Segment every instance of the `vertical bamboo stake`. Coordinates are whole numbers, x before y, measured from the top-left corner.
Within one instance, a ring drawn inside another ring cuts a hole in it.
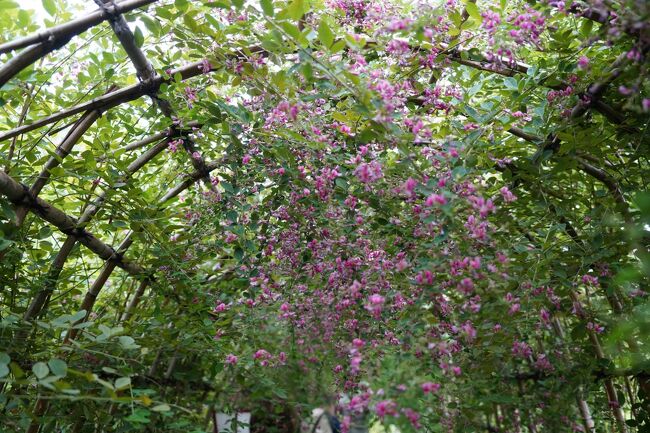
[[[149,279],[146,279],[141,281],[141,282],[128,305],[121,319],[122,322],[126,322],[132,317],[133,313],[144,293],[149,283]]]
[[[610,377],[606,377],[604,381],[606,393],[608,397],[610,408],[615,418],[618,429],[621,433],[627,433],[628,431],[623,412],[618,399],[613,381]],[[587,330],[588,335],[598,359],[607,359],[605,355],[596,333],[592,328]],[[580,302],[575,292],[571,289],[570,294],[573,301],[576,305],[580,305]]]
[[[107,281],[117,264],[114,260],[109,260],[104,265],[99,275],[95,280],[85,296],[80,309],[86,311],[86,316],[76,323],[80,323],[86,320],[91,312],[99,293]],[[133,232],[129,232],[116,251],[120,254],[127,250],[133,242]],[[63,343],[67,343],[71,340],[75,339],[79,330],[72,328]]]
[[[51,265],[51,266],[45,278],[43,289],[33,298],[28,308],[24,314],[23,319],[27,321],[34,319],[43,309],[48,298],[54,290],[57,281],[67,258],[73,249],[76,242],[76,238],[72,236],[68,236]]]
[[[582,392],[579,388],[576,398],[578,405],[579,411],[582,417],[583,423],[586,429],[586,433],[595,433],[595,426],[588,403],[583,399]],[[553,329],[562,342],[566,344],[566,339],[563,327],[558,318],[554,316],[551,321]]]
[[[581,396],[582,392],[582,389],[579,389],[576,398],[578,405],[579,409],[583,419],[583,423],[587,433],[594,433],[596,432],[595,428],[595,424],[591,414],[590,408],[586,402]]]

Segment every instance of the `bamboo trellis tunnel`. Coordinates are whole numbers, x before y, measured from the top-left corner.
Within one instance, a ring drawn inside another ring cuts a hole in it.
[[[217,73],[231,61],[249,57],[240,49],[222,54],[222,65],[206,60],[189,63],[162,73],[158,73],[138,44],[124,14],[130,14],[154,4],[157,0],[94,0],[99,8],[86,16],[13,41],[0,44],[0,55],[14,54],[0,68],[0,91],[23,71],[55,51],[64,47],[74,38],[107,21],[136,72],[137,83],[123,86],[109,85],[104,94],[69,107],[60,107],[37,119],[6,126],[0,133],[0,142],[21,137],[65,119],[72,120],[71,127],[43,164],[31,186],[20,182],[18,176],[9,173],[11,162],[0,173],[0,193],[14,206],[16,231],[22,229],[30,213],[53,226],[66,237],[49,265],[42,287],[33,295],[23,314],[24,321],[32,322],[45,311],[77,242],[90,250],[101,265],[79,306],[85,315],[76,320],[61,341],[61,347],[72,344],[84,330],[72,327],[88,320],[115,268],[121,268],[135,285],[135,290],[117,321],[127,324],[132,318],[147,289],[155,290],[157,271],[129,250],[138,239],[138,230],[132,229],[120,233],[120,243],[115,247],[94,235],[88,227],[118,192],[116,185],[109,185],[85,203],[78,218],[40,196],[50,181],[54,170],[65,162],[101,118],[121,106],[147,97],[151,99],[156,116],[162,115],[165,124],[153,134],[114,150],[112,154],[144,150],[116,175],[122,185],[132,182],[175,140],[180,140],[193,171],[182,176],[152,204],[158,212],[167,210],[171,200],[200,181],[206,189],[217,195],[217,189],[210,175],[215,170],[224,169],[231,158],[229,154],[208,163],[192,134],[210,126],[203,118],[179,124],[170,95],[161,91],[167,85]],[[631,125],[625,111],[605,100],[605,94],[632,63],[625,52],[611,64],[600,81],[591,82],[580,96],[579,102],[569,108],[566,124],[550,130],[546,137],[536,135],[516,126],[503,127],[503,131],[537,149],[530,157],[531,167],[539,169],[544,158],[557,156],[563,143],[562,134],[564,126],[583,121],[589,114],[596,114],[619,133],[639,134],[642,130]],[[507,77],[519,77],[535,72],[532,66],[489,53],[465,50],[453,44],[439,46],[436,55],[475,71]],[[604,186],[627,225],[632,223],[631,201],[625,195],[624,178],[617,177],[616,168],[576,152],[567,156],[578,172]],[[626,433],[628,428],[617,390],[616,378],[607,376],[602,383],[617,430]],[[499,165],[495,170],[513,175],[513,187],[526,187],[545,197],[549,190],[525,177],[522,160]],[[569,239],[579,248],[587,248],[580,232],[550,201],[545,201],[545,208]],[[581,387],[575,393],[576,408],[586,431],[596,432],[593,414]],[[48,401],[40,395],[36,400],[27,433],[38,433],[48,410]],[[596,23],[607,24],[613,19],[595,9],[574,5],[568,10]],[[617,290],[604,290],[609,307],[618,318],[627,311]],[[591,329],[588,333],[593,357],[597,362],[609,362],[597,333]],[[647,54],[650,44],[644,32],[634,28],[623,28],[624,33],[639,44],[641,53]],[[570,84],[552,82],[550,75],[535,82],[537,87],[565,91]],[[168,380],[183,357],[174,349],[164,376]],[[247,47],[245,51],[261,57],[275,56],[265,45]],[[640,257],[647,254],[647,232],[631,254]],[[554,334],[563,341],[567,337],[558,318],[553,317]],[[165,353],[160,348],[151,369],[152,376]],[[574,306],[581,307],[581,299],[577,291],[569,291]],[[409,103],[420,106],[426,103],[423,95],[409,98]],[[305,55],[299,47],[285,52],[287,56]],[[410,44],[411,51],[428,51],[430,47]],[[647,387],[643,374],[628,375]],[[529,431],[535,432],[537,428],[526,413]],[[362,50],[371,50],[376,43],[367,40]],[[504,409],[496,405],[497,425]],[[515,408],[514,413],[518,425],[523,415]],[[635,354],[639,347],[631,340],[628,345]],[[112,163],[110,154],[101,158]],[[147,244],[140,247],[147,252]],[[466,110],[475,110],[467,104]]]

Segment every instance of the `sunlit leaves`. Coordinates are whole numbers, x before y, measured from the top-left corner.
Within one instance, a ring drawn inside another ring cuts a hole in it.
[[[271,16],[271,18],[274,14],[274,10],[273,1],[271,0],[260,0],[261,7],[265,15]]]
[[[334,35],[327,22],[325,19],[321,19],[318,29],[318,35],[321,42],[326,48],[330,48],[334,41]]]
[[[42,0],[42,3],[45,10],[52,16],[56,15],[57,9],[55,1],[56,0]]]
[[[141,29],[138,27],[136,27],[133,33],[134,35],[134,39],[137,47],[141,48],[143,46],[144,42],[144,36]]]

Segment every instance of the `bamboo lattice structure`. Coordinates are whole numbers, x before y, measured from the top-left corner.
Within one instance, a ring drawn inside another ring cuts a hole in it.
[[[119,267],[138,281],[137,288],[120,319],[124,323],[131,318],[147,288],[155,283],[154,270],[147,270],[125,255],[135,240],[135,232],[129,230],[117,248],[109,245],[84,228],[99,212],[114,188],[107,188],[88,205],[77,219],[37,196],[49,181],[51,171],[62,163],[101,115],[120,105],[148,96],[171,127],[120,149],[127,151],[147,148],[140,156],[130,163],[122,175],[123,182],[128,182],[134,175],[168,147],[170,141],[180,138],[194,171],[165,193],[156,205],[158,209],[163,209],[169,201],[201,180],[208,189],[214,190],[209,173],[221,167],[223,161],[205,162],[198,147],[189,136],[193,128],[199,129],[203,126],[198,122],[190,122],[183,126],[174,126],[175,111],[159,92],[162,85],[173,81],[177,74],[183,81],[218,70],[218,65],[206,67],[205,62],[192,63],[172,70],[167,74],[158,74],[136,43],[134,36],[123,15],[156,2],[156,0],[128,0],[117,3],[107,0],[95,0],[100,9],[84,17],[17,40],[0,45],[0,55],[22,49],[0,68],[0,89],[22,71],[53,51],[65,46],[72,38],[104,22],[108,22],[136,71],[138,83],[121,88],[112,87],[103,95],[31,122],[0,133],[0,141],[8,140],[71,117],[80,115],[45,164],[31,186],[22,184],[4,171],[0,171],[0,191],[16,208],[16,226],[22,225],[29,211],[68,236],[48,269],[45,285],[33,298],[24,314],[24,320],[33,320],[41,313],[56,285],[62,270],[76,243],[82,244],[105,263],[80,305],[88,317],[98,297],[115,268]],[[606,80],[590,85],[585,95],[589,99],[571,108],[571,121],[577,121],[592,109],[598,112],[611,123],[626,129],[626,117],[603,100],[604,92],[626,67],[626,59],[622,55],[611,67]],[[497,66],[484,52],[469,59],[468,53],[454,47],[442,46],[440,52],[452,61],[470,68],[509,77],[530,73],[530,65],[501,59]],[[619,183],[607,170],[580,156],[574,156],[578,168],[604,185],[615,201],[628,216],[629,207]],[[507,132],[537,146],[539,155],[546,151],[556,152],[561,144],[557,134],[553,133],[546,137],[540,137],[513,126]],[[577,401],[587,431],[593,431],[594,425],[588,405],[578,392]],[[45,413],[47,405],[39,399],[34,410],[36,418],[27,431],[35,433],[40,429],[39,417]],[[610,19],[588,9],[572,11],[601,24]],[[612,379],[608,378],[603,382],[610,402],[618,403]],[[605,359],[598,337],[592,331],[590,335],[597,359]],[[621,431],[627,431],[620,406],[613,405],[612,410]],[[251,47],[249,51],[265,57],[270,55],[263,47]],[[570,225],[566,225],[567,233],[577,242],[581,242]],[[164,376],[169,377],[177,360],[174,355]],[[66,336],[66,343],[74,339],[79,331],[75,329]],[[567,83],[549,86],[554,89],[566,89]],[[628,30],[632,37],[641,36],[632,29]],[[421,104],[422,98],[414,98],[412,103]],[[560,329],[556,332],[562,338],[564,332]],[[231,58],[244,57],[239,52]],[[514,164],[509,167],[512,171],[518,170]],[[543,80],[539,86],[548,85]]]

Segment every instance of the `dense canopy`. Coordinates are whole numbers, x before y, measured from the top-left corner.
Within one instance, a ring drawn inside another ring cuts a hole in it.
[[[251,432],[297,432],[312,408],[337,402],[342,431],[372,431],[429,432],[650,432],[650,191],[650,79],[650,5],[645,0],[201,0],[43,1],[30,7],[13,0],[0,0],[0,432],[216,432],[216,413],[252,412]]]

